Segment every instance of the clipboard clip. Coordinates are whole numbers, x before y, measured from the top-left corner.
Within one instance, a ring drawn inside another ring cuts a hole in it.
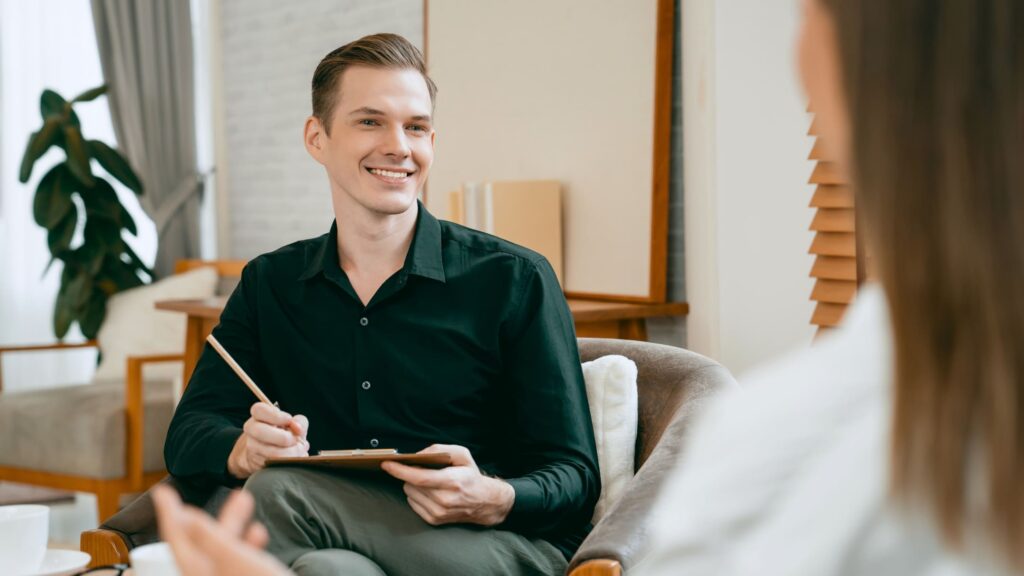
[[[376,449],[360,449],[335,450],[320,450],[318,453],[319,456],[376,456],[393,455],[398,454],[397,449],[386,448]]]

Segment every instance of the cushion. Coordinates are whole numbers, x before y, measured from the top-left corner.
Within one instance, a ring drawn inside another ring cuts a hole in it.
[[[124,385],[118,382],[100,382],[91,384],[47,389],[28,392],[0,394],[0,465],[17,467],[60,474],[67,474],[104,479],[119,478],[125,475],[126,431]],[[158,472],[164,469],[163,444],[174,409],[174,397],[171,381],[149,380],[144,384],[143,465],[145,472]]]
[[[627,485],[634,475],[635,449],[638,417],[637,382],[637,368],[634,362],[623,356],[609,355],[582,364],[596,443],[602,488],[592,521],[596,524],[624,493]]]
[[[152,284],[131,289],[116,294],[108,301],[106,317],[96,338],[103,357],[93,377],[93,382],[124,380],[126,357],[134,355],[183,354],[187,317],[182,313],[157,310],[154,306],[157,301],[173,299],[199,299],[213,297],[218,281],[218,274],[213,267],[204,267],[163,279]],[[155,363],[144,367],[145,378],[169,380],[182,371],[180,363]]]

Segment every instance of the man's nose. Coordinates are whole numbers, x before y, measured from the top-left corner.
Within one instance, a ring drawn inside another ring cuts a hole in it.
[[[397,127],[394,129],[388,129],[385,140],[382,145],[382,152],[389,156],[401,158],[405,158],[409,156],[411,151],[403,127]]]

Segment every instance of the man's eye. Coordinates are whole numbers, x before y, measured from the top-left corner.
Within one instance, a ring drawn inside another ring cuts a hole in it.
[[[412,125],[408,127],[410,128],[408,129],[415,131],[419,131],[423,132],[427,131],[426,127],[421,125]]]
[[[360,121],[361,126],[362,125],[369,126],[375,126],[379,123],[375,120],[369,119],[365,119]]]

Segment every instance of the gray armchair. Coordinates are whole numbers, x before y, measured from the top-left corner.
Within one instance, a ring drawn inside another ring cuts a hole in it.
[[[610,354],[622,355],[634,361],[638,369],[638,429],[635,465],[637,472],[624,496],[609,509],[584,542],[570,563],[570,576],[615,576],[636,563],[643,555],[648,544],[648,521],[660,487],[677,460],[692,418],[711,394],[736,385],[730,373],[716,362],[684,349],[638,341],[582,338],[579,342],[581,361],[585,362]],[[148,492],[96,529],[82,533],[81,548],[92,555],[93,566],[127,561],[129,549],[158,540],[153,507]],[[215,514],[228,494],[227,488],[206,489],[192,486],[172,477],[162,481],[176,488],[185,501]]]

